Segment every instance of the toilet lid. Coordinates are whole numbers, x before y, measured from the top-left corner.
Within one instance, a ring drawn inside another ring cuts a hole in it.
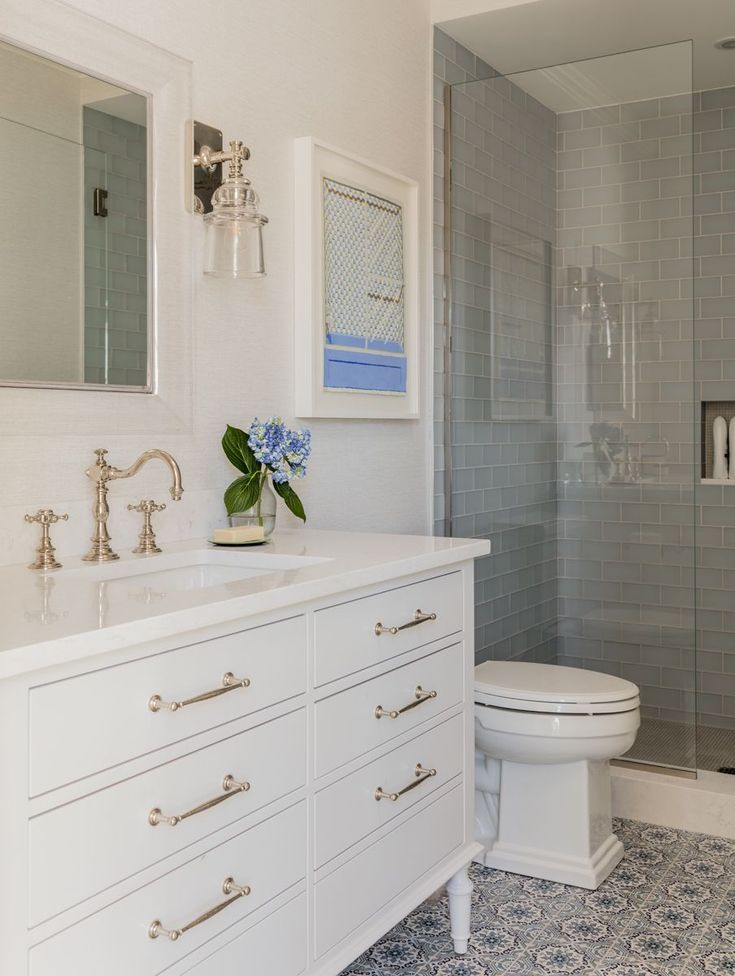
[[[511,661],[488,661],[475,667],[475,700],[482,704],[527,711],[587,714],[601,714],[632,710],[639,706],[639,688],[632,682],[596,671],[553,665]]]

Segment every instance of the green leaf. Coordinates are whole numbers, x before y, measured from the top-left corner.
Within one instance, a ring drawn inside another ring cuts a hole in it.
[[[255,505],[260,493],[260,480],[259,471],[237,479],[230,484],[224,494],[224,501],[228,515],[238,512],[245,511]]]
[[[293,490],[288,483],[279,483],[273,482],[273,486],[275,491],[282,499],[291,512],[298,518],[305,522],[306,518],[305,511],[301,501],[298,496]]]
[[[228,425],[222,440],[222,447],[229,461],[239,470],[246,474],[251,474],[259,470],[260,466],[249,445],[247,434],[241,429]]]

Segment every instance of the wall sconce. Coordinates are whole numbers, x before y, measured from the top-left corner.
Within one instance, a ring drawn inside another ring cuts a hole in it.
[[[204,274],[219,277],[246,278],[262,277],[266,274],[263,254],[262,229],[269,219],[258,212],[259,199],[249,180],[243,173],[243,163],[250,158],[250,150],[239,140],[230,140],[228,151],[223,151],[222,132],[195,121],[193,121],[191,145],[193,149],[189,198],[193,213],[203,214],[205,234]],[[228,162],[228,175],[222,180],[222,165]]]

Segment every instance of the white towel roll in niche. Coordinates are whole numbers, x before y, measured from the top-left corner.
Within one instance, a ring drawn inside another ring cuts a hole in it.
[[[728,470],[726,457],[728,433],[728,428],[727,423],[724,417],[718,416],[713,423],[713,437],[714,455],[713,472],[712,477],[716,480],[726,480],[728,477]]]

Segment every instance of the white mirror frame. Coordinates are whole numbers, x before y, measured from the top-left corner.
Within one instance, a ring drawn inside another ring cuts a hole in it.
[[[148,97],[148,259],[151,392],[112,390],[76,385],[66,388],[0,386],[0,435],[19,435],[59,433],[91,434],[162,433],[184,432],[192,428],[192,221],[184,206],[183,132],[191,113],[191,63],[75,9],[52,0],[2,0],[1,40]]]

